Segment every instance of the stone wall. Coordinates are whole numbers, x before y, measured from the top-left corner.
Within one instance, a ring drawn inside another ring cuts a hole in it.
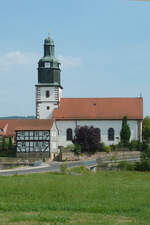
[[[36,158],[41,159],[46,158],[50,158],[49,153],[50,152],[37,152],[23,153],[17,152],[16,155],[16,157],[21,158],[27,159],[32,158]]]
[[[122,160],[133,159],[140,158],[140,152],[138,151],[115,151],[117,152],[104,153],[100,153],[97,158],[97,163],[104,161],[109,161],[114,160],[112,161],[118,160]]]
[[[94,154],[90,156],[87,154],[77,155],[72,152],[63,152],[59,158],[59,160],[65,161],[78,161],[76,160],[84,161],[88,160],[97,159],[101,161],[119,160],[124,160],[132,158],[140,158],[140,152],[138,151],[114,151],[109,153],[103,152],[99,152]]]

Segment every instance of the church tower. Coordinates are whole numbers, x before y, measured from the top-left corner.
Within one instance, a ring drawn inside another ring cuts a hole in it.
[[[48,36],[49,37],[44,40],[44,56],[39,60],[38,65],[38,83],[36,86],[36,118],[39,119],[48,119],[52,118],[52,114],[54,109],[58,107],[60,100],[62,96],[62,90],[60,78],[60,74],[61,70],[60,69],[60,65],[59,61],[55,58],[55,54],[54,52],[55,48],[53,40]]]

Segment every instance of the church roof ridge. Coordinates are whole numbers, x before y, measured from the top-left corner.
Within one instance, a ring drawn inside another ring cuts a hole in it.
[[[53,118],[57,120],[63,120],[80,119],[85,120],[89,119],[93,120],[97,120],[101,119],[106,120],[120,120],[124,117],[122,116],[127,116],[129,120],[130,119],[135,120],[139,119],[142,120],[143,118],[143,99],[141,98],[62,98],[60,102],[59,108],[54,110]]]
[[[143,99],[143,97],[62,97],[64,98],[60,98],[63,99]]]

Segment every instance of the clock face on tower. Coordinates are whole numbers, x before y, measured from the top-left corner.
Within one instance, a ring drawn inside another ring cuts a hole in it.
[[[45,62],[45,68],[50,68],[50,62]]]

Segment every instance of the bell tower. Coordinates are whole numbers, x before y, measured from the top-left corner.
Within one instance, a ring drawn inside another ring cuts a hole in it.
[[[38,83],[36,86],[36,118],[39,119],[51,119],[52,117],[53,110],[58,107],[60,100],[62,96],[62,88],[60,80],[60,73],[61,73],[59,61],[55,58],[55,50],[54,41],[48,36],[49,37],[44,40],[44,56],[39,60],[38,65]]]

